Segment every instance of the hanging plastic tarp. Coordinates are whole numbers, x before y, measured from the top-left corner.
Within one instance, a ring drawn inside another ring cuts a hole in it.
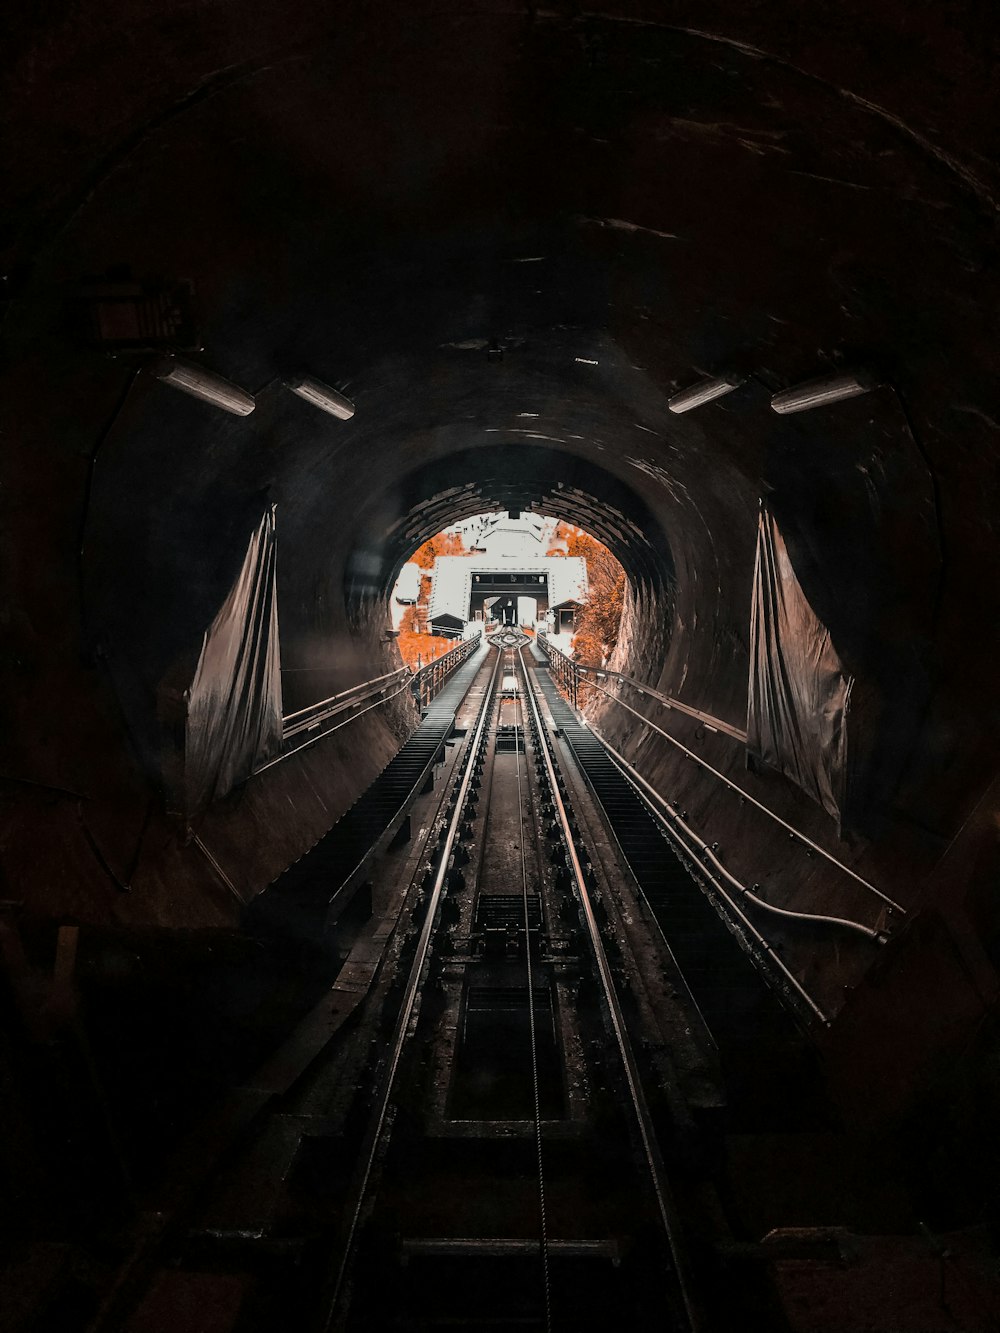
[[[811,608],[792,567],[786,545],[771,513],[762,505],[760,514],[752,600],[747,748],[769,766],[786,774],[838,820],[843,810],[846,791],[847,740],[846,719],[853,678],[846,676],[827,630]]]
[[[184,744],[184,794],[187,811],[200,809],[228,792],[263,760],[279,751],[282,737],[282,706],[276,582],[275,517],[273,507],[263,518],[251,538],[243,566],[230,593],[205,634],[194,677],[188,691]]]

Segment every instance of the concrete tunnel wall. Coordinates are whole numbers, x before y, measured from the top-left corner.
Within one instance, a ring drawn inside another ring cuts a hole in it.
[[[827,817],[780,777],[747,778],[739,748],[674,714],[665,725],[809,835],[908,905],[923,896],[971,921],[967,948],[988,954],[995,925],[988,885],[996,852],[990,801],[998,728],[993,679],[996,615],[995,169],[987,165],[990,86],[973,38],[921,15],[926,48],[946,52],[951,74],[919,92],[876,55],[898,37],[898,21],[866,13],[837,31],[745,13],[677,14],[668,29],[639,10],[586,18],[406,11],[396,25],[355,22],[342,6],[334,33],[309,5],[247,25],[229,7],[204,5],[187,29],[140,18],[128,8],[68,13],[41,46],[27,21],[12,84],[23,116],[6,146],[13,181],[8,292],[6,588],[4,894],[47,916],[189,925],[223,923],[328,828],[387,761],[412,718],[374,713],[207,811],[192,842],[162,816],[155,784],[156,684],[218,609],[263,504],[278,505],[279,603],[287,699],[307,703],[393,666],[384,601],[394,571],[420,541],[461,516],[515,502],[574,521],[609,543],[629,571],[631,596],[618,668],[736,724],[745,714],[749,604],[758,497],[767,494],[786,530],[801,581],[858,684],[850,727],[856,803],[841,842]],[[136,274],[192,278],[202,319],[200,360],[260,394],[252,418],[229,419],[86,347],[70,308],[81,279],[126,262]],[[864,898],[820,862],[789,862],[784,844],[628,713],[611,708],[600,724],[750,880],[768,873],[775,900],[808,910],[862,911]],[[770,413],[768,392],[852,361],[871,365],[892,388],[795,420]],[[790,930],[779,933],[797,969],[835,1005],[871,971],[871,953]],[[349,424],[322,417],[280,390],[280,376],[303,369],[340,386],[358,405]],[[706,373],[737,368],[754,376],[740,392],[682,419],[666,412],[668,394]],[[966,868],[933,879],[948,849]]]

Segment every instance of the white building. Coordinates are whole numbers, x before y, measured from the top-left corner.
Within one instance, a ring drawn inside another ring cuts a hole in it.
[[[428,625],[433,633],[460,637],[467,622],[493,617],[506,623],[532,624],[550,610],[555,614],[557,627],[567,628],[577,607],[588,598],[586,561],[579,557],[558,557],[494,554],[486,550],[472,555],[439,557],[434,563],[428,618]]]

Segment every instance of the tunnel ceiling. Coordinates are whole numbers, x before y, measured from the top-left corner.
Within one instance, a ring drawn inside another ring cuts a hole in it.
[[[613,546],[639,589],[671,591],[661,608],[682,632],[664,669],[681,679],[698,666],[709,705],[738,709],[749,594],[758,497],[768,495],[787,528],[804,583],[848,663],[883,688],[902,669],[923,699],[955,686],[954,644],[968,635],[968,602],[992,609],[997,469],[984,469],[1000,418],[994,368],[995,208],[981,141],[965,142],[987,95],[971,46],[937,32],[968,79],[916,95],[889,53],[898,26],[871,16],[867,42],[797,23],[773,40],[725,6],[653,25],[642,8],[585,17],[527,12],[371,11],[339,6],[335,20],[303,4],[254,26],[230,7],[205,5],[165,19],[112,10],[70,10],[39,39],[26,20],[12,80],[25,120],[8,142],[12,182],[8,328],[21,362],[9,399],[26,421],[24,468],[36,467],[39,508],[47,486],[74,488],[57,507],[53,583],[76,584],[75,537],[83,531],[84,618],[91,641],[125,643],[151,685],[208,621],[232,579],[251,523],[266,503],[278,505],[283,651],[308,662],[331,636],[362,622],[412,548],[448,522],[495,505],[529,505],[577,522]],[[125,264],[137,278],[191,279],[201,322],[199,361],[259,394],[253,417],[231,419],[104,358],[80,342],[70,308],[82,281]],[[770,392],[842,365],[870,365],[890,388],[807,418],[779,419],[768,408]],[[281,376],[304,370],[343,390],[358,406],[348,424],[323,417],[281,390]],[[725,401],[681,418],[666,412],[668,395],[701,376],[734,369],[750,379]],[[71,479],[37,459],[38,440],[76,460]],[[988,671],[966,663],[963,699],[988,689]],[[59,401],[39,401],[54,361],[66,379]],[[98,447],[93,475],[79,462]]]

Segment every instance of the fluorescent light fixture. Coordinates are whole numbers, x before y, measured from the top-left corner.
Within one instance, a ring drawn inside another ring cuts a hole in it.
[[[245,417],[254,411],[256,401],[252,395],[220,376],[191,363],[172,357],[163,357],[150,368],[154,377],[171,386],[233,414]]]
[[[678,414],[686,412],[726,395],[742,385],[745,381],[745,377],[732,374],[705,379],[696,384],[673,395],[668,401],[668,407],[671,412]]]
[[[355,404],[334,389],[310,377],[299,377],[285,382],[287,388],[301,398],[331,415],[345,421],[351,419],[355,413]]]
[[[877,378],[869,372],[859,371],[813,379],[776,394],[771,399],[771,408],[778,414],[788,414],[804,411],[864,394],[879,386]]]

